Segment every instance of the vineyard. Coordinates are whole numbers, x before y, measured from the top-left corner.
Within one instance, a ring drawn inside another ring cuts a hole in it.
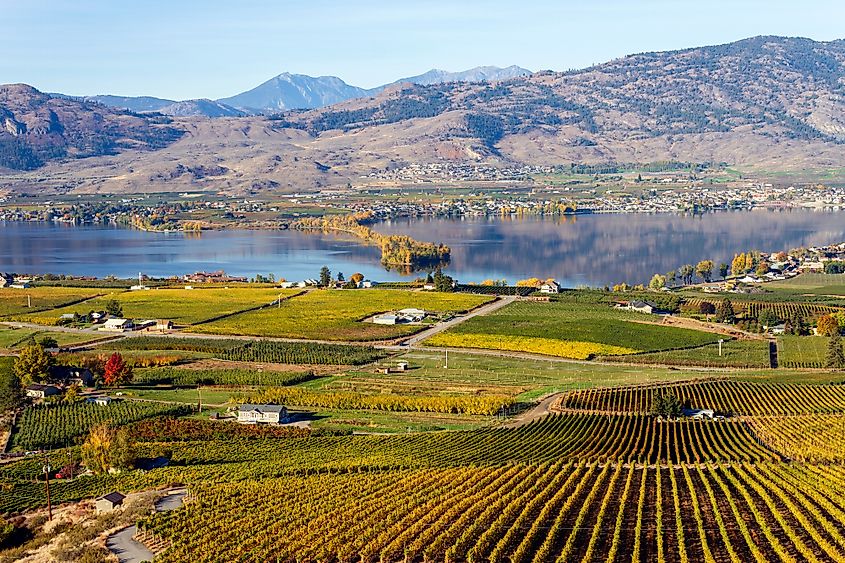
[[[129,338],[109,344],[109,349],[128,350],[157,350],[161,351],[174,350],[203,353],[219,359],[236,361],[301,364],[359,365],[369,363],[385,357],[387,353],[369,346],[355,346],[301,342],[280,342],[265,340],[214,339],[206,338],[170,338],[150,336]]]
[[[0,316],[16,316],[33,313],[87,300],[102,294],[103,290],[56,287],[35,287],[27,289],[15,289],[11,288],[0,291]]]
[[[494,394],[486,395],[471,395],[410,396],[394,394],[367,394],[354,392],[332,391],[312,391],[299,388],[271,388],[248,395],[235,397],[236,401],[249,403],[290,405],[336,409],[358,409],[397,412],[425,412],[480,415],[493,415],[512,406],[515,401],[512,397]]]
[[[186,386],[209,385],[235,386],[252,385],[263,385],[282,386],[295,385],[314,378],[313,372],[296,372],[260,371],[253,369],[236,368],[226,369],[189,369],[169,367],[160,367],[134,370],[133,384],[150,385],[163,385]]]
[[[842,561],[845,557],[845,505],[839,492],[845,488],[845,476],[837,468],[771,464],[697,465],[641,467],[635,465],[568,463],[533,464],[317,475],[244,482],[225,487],[208,484],[195,485],[189,508],[151,516],[141,522],[141,527],[171,542],[172,547],[160,556],[161,562],[216,561],[222,552],[231,560],[368,561],[511,561],[515,562],[580,561]]]
[[[830,462],[841,463],[845,462],[845,415],[805,415],[790,417],[755,417],[751,423],[755,433],[762,441],[793,459],[814,462]]]
[[[372,341],[394,338],[421,330],[424,325],[382,325],[362,321],[376,314],[408,308],[416,308],[435,313],[459,312],[469,310],[490,301],[493,297],[460,293],[422,292],[371,289],[364,291],[310,291],[303,295],[283,302],[279,308],[272,307],[237,315],[191,328],[192,333],[220,334],[344,341]]]
[[[737,381],[713,379],[662,385],[588,389],[569,392],[557,400],[556,405],[559,409],[608,413],[649,413],[655,395],[672,394],[693,408],[707,408],[723,413],[743,416],[792,415],[806,414],[845,413],[845,385],[808,385],[765,383],[750,383]]]
[[[779,365],[785,368],[823,368],[827,351],[828,339],[814,336],[797,336],[785,335],[779,337],[777,341]]]
[[[17,424],[13,434],[12,443],[15,448],[24,449],[55,448],[73,444],[75,439],[85,434],[96,424],[107,421],[120,425],[156,416],[185,414],[187,408],[166,404],[121,401],[112,403],[106,406],[84,403],[33,406],[25,409]]]
[[[118,301],[125,317],[141,319],[169,319],[178,324],[191,324],[269,304],[280,297],[287,298],[297,294],[298,290],[282,290],[274,288],[217,288],[213,289],[154,289],[147,291],[130,291],[114,292],[74,305],[54,309],[46,313],[40,313],[37,317],[50,317],[57,319],[60,315],[76,313],[83,316],[90,311],[103,311],[110,300]]]
[[[712,344],[686,349],[637,354],[622,356],[612,356],[600,357],[601,361],[677,366],[727,367],[744,368],[766,368],[771,367],[771,361],[768,341],[758,340],[728,340],[721,345],[723,355],[719,356],[719,344]]]
[[[719,341],[719,335],[701,331],[658,325],[651,316],[617,309],[605,303],[581,303],[569,301],[552,302],[515,302],[489,315],[474,317],[459,325],[426,340],[425,345],[497,349],[530,352],[576,359],[588,359],[598,355],[615,355],[695,347]]]
[[[842,310],[842,308],[822,304],[798,302],[768,302],[752,300],[748,301],[732,300],[732,305],[735,312],[742,315],[746,318],[757,319],[762,311],[767,310],[773,312],[778,319],[786,320],[797,314],[809,321],[816,320],[819,316],[829,313]],[[706,301],[716,306],[721,301],[722,297],[715,297],[710,299],[698,298],[686,298],[685,302],[696,308]]]

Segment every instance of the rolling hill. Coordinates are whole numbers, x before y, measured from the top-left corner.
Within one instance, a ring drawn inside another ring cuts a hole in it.
[[[290,190],[345,184],[364,185],[371,173],[418,163],[486,164],[491,165],[677,161],[724,162],[747,169],[792,170],[841,166],[845,136],[845,41],[817,42],[803,38],[755,37],[730,44],[633,55],[577,71],[537,73],[494,82],[440,82],[428,85],[402,82],[372,94],[305,111],[282,112],[271,117],[226,117],[204,122],[186,116],[163,124],[160,117],[104,112],[103,107],[76,101],[73,124],[95,123],[81,118],[97,114],[134,123],[127,131],[146,132],[148,136],[133,143],[145,151],[135,151],[133,144],[105,135],[108,129],[88,127],[89,138],[109,138],[111,156],[68,161],[66,157],[96,154],[95,150],[45,154],[42,161],[58,160],[32,173],[15,176],[14,188],[62,186],[80,191],[167,191],[194,188],[237,193],[266,190]],[[37,134],[16,129],[18,111],[0,96],[0,114],[7,120],[0,142],[25,147],[42,136],[55,135],[48,118]],[[173,173],[183,168],[216,167],[226,172],[211,178]],[[49,105],[58,103],[30,88],[28,96]],[[175,129],[186,133],[175,143]]]

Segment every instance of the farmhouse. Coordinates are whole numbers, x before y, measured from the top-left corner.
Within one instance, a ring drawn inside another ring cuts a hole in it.
[[[556,294],[560,293],[560,285],[553,280],[549,280],[549,281],[540,286],[539,291],[540,293],[549,294]]]
[[[93,404],[100,406],[109,406],[113,401],[111,397],[105,396],[99,396],[95,397],[90,397],[86,399],[86,403]]]
[[[32,398],[37,398],[42,399],[48,396],[56,395],[59,393],[59,389],[53,385],[39,384],[35,383],[28,386],[25,389],[26,396]]]
[[[286,407],[279,405],[268,405],[243,404],[238,407],[238,422],[248,424],[277,424],[286,422],[288,417]]]
[[[71,366],[54,366],[50,368],[49,376],[51,380],[63,386],[78,385],[86,387],[91,387],[94,383],[94,376],[90,369],[86,368],[79,368]]]
[[[113,332],[126,332],[134,329],[134,325],[131,320],[122,318],[110,318],[98,329],[102,331]]]
[[[118,507],[122,506],[123,502],[126,497],[122,493],[116,492],[111,492],[95,499],[95,504],[96,512],[99,514],[111,511]]]
[[[634,300],[629,302],[627,308],[630,310],[636,311],[641,313],[652,314],[658,314],[660,311],[659,307],[653,302],[638,300]]]
[[[155,330],[161,331],[165,331],[173,329],[173,321],[165,319],[160,319],[156,321]]]
[[[715,418],[715,414],[714,410],[710,409],[700,409],[684,408],[682,412],[683,415],[690,418],[694,420],[711,420]]]

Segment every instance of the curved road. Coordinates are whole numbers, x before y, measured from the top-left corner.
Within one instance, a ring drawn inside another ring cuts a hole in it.
[[[117,556],[120,563],[142,563],[152,561],[155,555],[142,544],[133,538],[137,531],[137,525],[131,525],[114,533],[107,538],[106,547]],[[182,506],[184,497],[187,492],[183,489],[170,490],[167,495],[155,502],[155,510],[159,512],[174,510]]]

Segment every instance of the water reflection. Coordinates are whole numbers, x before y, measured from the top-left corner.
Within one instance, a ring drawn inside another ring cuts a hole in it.
[[[777,250],[845,240],[845,223],[842,212],[815,212],[808,210],[761,211],[712,213],[698,216],[668,215],[593,215],[547,218],[525,217],[405,220],[375,225],[376,230],[389,234],[407,234],[418,240],[446,243],[452,248],[451,263],[444,271],[464,282],[504,278],[511,282],[531,276],[552,276],[571,286],[582,284],[597,286],[623,281],[631,283],[646,282],[655,271],[661,273],[703,258],[729,263],[734,253],[750,249]],[[94,226],[78,227],[29,223],[0,223],[0,271],[131,277],[140,272],[160,276],[204,270],[224,269],[234,275],[274,274],[289,279],[316,277],[323,264],[348,276],[357,271],[374,280],[406,279],[407,272],[387,271],[380,263],[380,249],[335,236],[288,231],[230,231],[163,234]]]

